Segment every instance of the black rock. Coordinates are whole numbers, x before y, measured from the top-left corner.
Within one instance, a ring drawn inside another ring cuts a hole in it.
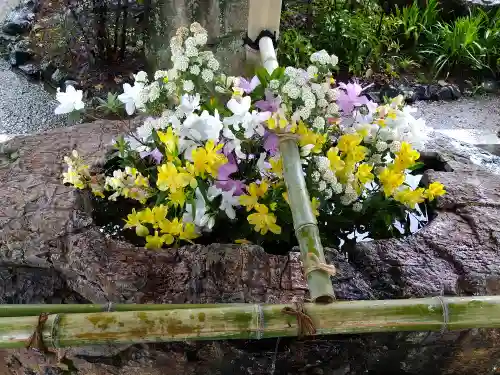
[[[418,98],[416,92],[410,88],[404,87],[404,85],[401,89],[404,99],[406,103],[411,104],[418,100]]]
[[[431,93],[429,85],[422,84],[418,84],[413,87],[413,90],[418,101],[419,100],[430,100],[431,98]]]
[[[371,92],[367,92],[365,95],[372,101],[376,103],[381,103],[380,93],[378,91],[375,91]]]
[[[498,91],[499,87],[498,82],[493,80],[485,80],[481,85],[484,91],[490,93],[494,93]]]
[[[35,19],[35,13],[27,7],[19,6],[10,13],[7,17],[2,28],[3,32],[10,35],[17,35],[22,34],[30,30],[34,23]]]
[[[59,86],[63,84],[67,76],[66,75],[61,69],[57,68],[53,73],[50,79],[51,83],[55,86]]]
[[[76,81],[71,79],[67,79],[67,81],[66,79],[63,85],[62,86],[65,91],[68,86],[72,86],[77,89],[79,88],[79,83]]]
[[[41,78],[46,81],[50,81],[52,76],[57,69],[57,67],[50,61],[43,61],[40,66],[41,74]]]
[[[389,84],[385,84],[387,85],[382,86],[380,90],[380,96],[381,100],[384,100],[384,98],[393,98],[398,96],[399,95],[403,95],[403,91],[401,89]]]
[[[41,75],[41,70],[39,65],[35,63],[29,63],[18,66],[18,67],[23,73],[33,78],[35,78],[39,79]]]
[[[8,48],[9,52],[9,61],[12,66],[17,66],[22,65],[29,61],[33,57],[33,52],[31,49],[27,40],[20,40],[20,41],[10,44]]]
[[[432,99],[437,100],[455,100],[461,97],[462,95],[457,85],[452,84],[448,84],[448,85],[442,87],[437,90],[437,92],[432,94]]]

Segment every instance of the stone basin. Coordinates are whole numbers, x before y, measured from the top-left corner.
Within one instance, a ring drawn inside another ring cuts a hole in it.
[[[156,252],[151,251],[109,238],[100,231],[84,208],[81,193],[61,184],[63,157],[75,149],[94,166],[102,165],[108,144],[121,132],[120,123],[99,121],[31,136],[17,137],[0,145],[0,303],[104,303],[108,301],[126,303],[218,303],[239,302],[284,303],[307,299],[307,287],[298,253],[293,248],[288,256],[269,255],[259,246],[216,244],[206,246],[196,245]],[[413,298],[439,295],[460,296],[500,294],[500,176],[495,173],[500,165],[497,157],[489,154],[490,165],[477,165],[476,148],[462,145],[457,146],[443,135],[436,134],[425,155],[439,161],[445,171],[427,170],[423,181],[440,180],[449,193],[438,201],[437,216],[428,226],[408,238],[363,242],[346,255],[333,249],[326,249],[328,260],[337,267],[338,273],[332,280],[338,300]],[[76,348],[68,352],[81,374],[329,374],[494,374],[500,362],[499,330],[482,329],[457,332],[368,334],[279,340],[206,342]],[[61,370],[35,353],[26,350],[0,352],[0,374],[59,374]]]

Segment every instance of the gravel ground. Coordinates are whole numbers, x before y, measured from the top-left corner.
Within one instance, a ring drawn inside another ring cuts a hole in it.
[[[415,107],[419,109],[420,116],[424,117],[428,125],[436,129],[474,129],[492,132],[496,133],[500,126],[500,96],[477,96],[470,98],[462,98],[458,100],[446,102],[442,101],[435,102],[421,101],[416,103]]]
[[[45,91],[42,85],[38,83],[28,81],[28,79],[12,71],[9,64],[0,58],[0,135],[5,134],[26,134],[38,132],[64,125],[64,117],[54,115],[53,111],[56,106],[54,95]]]

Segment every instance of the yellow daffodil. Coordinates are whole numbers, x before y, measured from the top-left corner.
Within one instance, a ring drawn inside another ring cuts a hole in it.
[[[173,131],[172,127],[168,127],[167,132],[157,131],[158,137],[160,140],[165,146],[167,152],[171,154],[175,154],[177,149],[178,139],[178,138],[173,132]]]
[[[326,141],[326,135],[322,134],[316,133],[308,128],[302,121],[300,121],[296,132],[299,136],[299,144],[302,148],[307,145],[312,145],[314,146],[311,150],[312,153],[317,153],[321,152],[323,146]]]
[[[170,190],[171,192],[175,192],[179,189],[186,187],[190,183],[191,179],[191,175],[183,171],[179,172],[175,165],[171,162],[160,165],[158,168],[158,173],[157,186],[159,190],[163,191]]]
[[[356,173],[356,177],[360,183],[365,184],[373,180],[374,176],[372,172],[373,168],[373,166],[369,164],[364,163],[359,165]]]
[[[189,241],[187,242],[192,242],[192,240],[200,236],[196,231],[195,225],[192,223],[185,223],[182,231],[180,232],[179,237],[182,240]]]
[[[172,219],[174,220],[163,219],[159,224],[161,231],[165,234],[169,234],[173,236],[179,236],[183,229],[183,223],[177,218]]]
[[[145,247],[149,249],[161,249],[164,243],[165,244],[169,245],[173,243],[174,239],[171,235],[167,234],[165,235],[159,236],[158,231],[155,231],[153,236],[149,235],[146,238],[146,245]]]
[[[379,179],[383,187],[384,192],[386,197],[391,196],[398,187],[402,185],[405,180],[404,174],[399,171],[389,167],[383,169],[378,176]]]
[[[339,150],[337,147],[333,147],[328,150],[327,155],[328,160],[329,159],[330,163],[330,167],[334,172],[343,170],[345,166],[345,162],[343,161],[339,155]]]
[[[351,164],[355,164],[356,163],[364,160],[367,154],[368,150],[366,147],[362,146],[354,146],[346,155],[346,162]]]
[[[352,134],[345,134],[340,137],[337,146],[340,151],[346,153],[348,153],[362,142],[363,138],[362,135],[358,134],[359,133],[356,133]]]
[[[400,150],[397,154],[396,152],[396,157],[394,163],[395,168],[400,171],[404,171],[405,169],[409,168],[414,165],[417,160],[419,159],[420,155],[418,151],[414,150],[410,144],[406,142],[402,142]]]
[[[171,192],[168,197],[169,204],[173,205],[174,206],[178,206],[183,207],[185,203],[186,199],[186,194],[184,190],[185,189],[179,189],[174,192]]]
[[[418,203],[422,203],[425,199],[424,188],[418,188],[414,190],[408,187],[397,191],[394,194],[394,199],[399,202],[404,204],[410,208],[414,208]]]
[[[206,173],[216,178],[219,169],[223,164],[227,163],[227,158],[221,153],[217,152],[222,149],[223,145],[222,142],[216,146],[213,140],[208,140],[204,147],[200,147],[192,151],[192,156],[194,167],[196,174],[202,176]]]
[[[384,118],[380,118],[376,120],[376,124],[381,128],[385,128],[387,126],[386,121]]]
[[[444,190],[444,185],[439,182],[432,182],[425,191],[425,197],[430,201],[432,201],[437,197],[444,195],[446,192],[445,188]]]
[[[266,181],[262,181],[260,185],[258,185],[255,183],[251,183],[248,188],[248,195],[241,195],[239,199],[240,200],[240,204],[246,207],[248,212],[249,211],[254,208],[258,205],[258,199],[265,195],[269,187],[268,183]]]
[[[261,204],[257,204],[255,208],[257,212],[252,214],[248,215],[247,219],[250,224],[254,226],[254,230],[264,235],[269,231],[276,234],[281,234],[281,227],[276,224],[276,218],[274,214],[270,213],[266,206]]]
[[[283,164],[282,159],[280,156],[276,156],[274,157],[269,159],[270,164],[272,173],[274,173],[277,177],[282,178],[283,178]]]
[[[126,229],[131,228],[135,228],[137,236],[143,237],[148,236],[149,232],[148,228],[142,224],[141,212],[137,213],[135,209],[132,209],[132,213],[127,215],[127,219],[125,219],[126,224],[125,224],[124,228]]]

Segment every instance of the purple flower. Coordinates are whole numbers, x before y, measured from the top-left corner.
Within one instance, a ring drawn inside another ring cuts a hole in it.
[[[374,103],[369,100],[366,96],[360,96],[363,90],[367,89],[370,86],[363,87],[356,82],[346,84],[344,83],[339,83],[339,87],[344,90],[340,90],[339,97],[337,103],[345,115],[351,114],[354,109],[361,106],[366,105],[370,111],[372,110]]]
[[[225,191],[231,191],[234,189],[233,195],[238,196],[244,194],[245,184],[241,180],[237,180],[230,178],[230,175],[238,171],[238,168],[234,157],[231,153],[228,157],[228,163],[224,164],[219,168],[218,173],[216,184],[217,187]]]
[[[155,150],[149,151],[144,151],[140,152],[140,157],[143,159],[147,157],[151,157],[155,162],[156,164],[160,164],[163,158],[163,154],[160,152],[158,148],[153,149]]]
[[[255,107],[261,110],[262,111],[269,111],[274,113],[277,112],[281,104],[281,98],[280,96],[274,97],[273,93],[271,91],[267,90],[266,89],[265,96],[265,100],[260,100],[255,103]]]
[[[242,89],[247,94],[251,93],[260,83],[260,82],[257,76],[255,76],[249,81],[242,77],[239,78],[239,82],[237,86],[238,87]]]
[[[276,134],[272,132],[267,131],[265,135],[264,136],[264,144],[263,146],[266,151],[272,156],[273,156],[278,152],[279,146],[279,140]]]

